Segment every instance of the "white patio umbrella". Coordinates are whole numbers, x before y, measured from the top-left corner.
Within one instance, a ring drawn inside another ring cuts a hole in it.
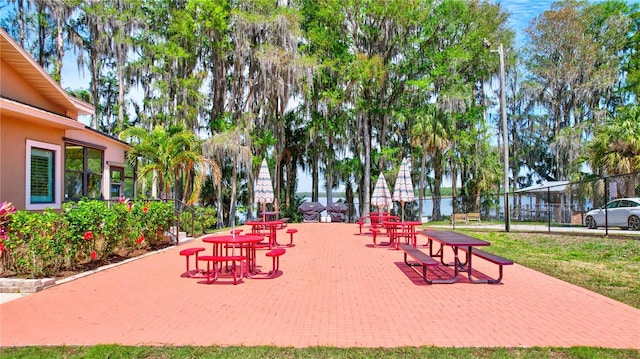
[[[274,195],[273,186],[269,172],[267,164],[266,159],[263,159],[259,172],[256,185],[255,194],[255,198],[256,202],[262,204],[262,212],[265,213],[266,203],[272,203],[275,197]]]
[[[392,198],[385,178],[382,172],[376,182],[371,198],[371,204],[378,207],[379,211],[383,208],[390,208],[392,205]]]
[[[404,221],[404,203],[409,202],[413,202],[415,199],[412,181],[409,167],[410,163],[408,159],[404,158],[400,167],[398,175],[396,179],[393,195],[393,200],[401,203],[402,209],[402,221]]]

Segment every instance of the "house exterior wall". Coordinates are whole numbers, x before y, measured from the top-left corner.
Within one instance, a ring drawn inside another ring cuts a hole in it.
[[[0,201],[11,201],[17,209],[26,209],[26,202],[25,193],[26,185],[26,143],[28,139],[60,146],[64,151],[64,141],[63,143],[64,130],[47,127],[43,126],[39,126],[32,122],[27,122],[6,116],[0,117],[0,165],[3,169],[0,173]],[[64,193],[63,183],[54,183],[57,189],[56,193]],[[64,170],[62,168],[55,170]]]
[[[88,170],[84,167],[80,173],[76,168],[68,171],[69,183],[77,188],[76,183],[80,182],[82,192],[87,193],[90,186],[91,195],[109,199],[111,166],[124,167],[125,153],[130,147],[125,143],[88,128],[77,120],[79,115],[93,115],[94,109],[92,105],[69,96],[4,30],[0,29],[0,201],[11,201],[17,209],[40,210],[51,207],[57,210],[65,199],[65,142],[74,143],[83,147],[83,157],[87,147],[103,150],[103,170],[100,189],[101,193],[97,193],[95,179],[90,183]]]
[[[3,97],[41,109],[74,119],[78,116],[69,109],[65,109],[50,102],[36,89],[28,82],[10,65],[5,60],[0,60],[0,64],[2,71],[2,81],[0,81],[0,93]]]

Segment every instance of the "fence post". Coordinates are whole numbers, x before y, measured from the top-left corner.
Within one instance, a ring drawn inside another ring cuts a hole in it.
[[[547,187],[547,203],[548,211],[547,209],[548,215],[548,232],[551,232],[551,212],[550,191],[550,187]]]
[[[604,201],[605,217],[605,236],[608,236],[608,210],[607,206],[609,198],[609,191],[608,178],[604,176],[604,189],[605,197]]]

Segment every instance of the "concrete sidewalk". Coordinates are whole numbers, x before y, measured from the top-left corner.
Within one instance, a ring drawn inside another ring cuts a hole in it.
[[[459,347],[480,347],[585,346],[640,349],[640,310],[518,265],[505,267],[503,283],[499,285],[471,284],[466,279],[450,285],[426,285],[419,275],[404,265],[402,252],[383,248],[372,248],[370,235],[357,235],[357,225],[334,223],[290,224],[288,228],[297,228],[293,246],[281,259],[282,276],[271,280],[246,280],[238,285],[216,283],[207,285],[196,279],[183,278],[184,260],[178,253],[182,248],[211,245],[196,241],[17,299],[0,305],[0,346],[121,344],[126,345],[268,345],[302,347],[322,345],[342,347],[452,346]],[[473,264],[483,273],[494,275],[497,271],[494,265],[477,260]],[[258,263],[269,269],[271,263],[262,250],[258,254]],[[281,231],[279,237],[288,243],[288,236]]]

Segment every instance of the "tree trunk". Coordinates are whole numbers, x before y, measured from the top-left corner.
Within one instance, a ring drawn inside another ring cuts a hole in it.
[[[44,4],[38,4],[37,17],[38,15],[38,46],[39,50],[38,57],[38,62],[41,67],[46,68],[45,61],[45,48],[46,32],[46,28],[43,23],[46,22],[41,20],[40,21],[40,17],[45,17],[46,15],[44,9]]]
[[[101,114],[98,106],[99,102],[99,95],[98,91],[99,75],[97,54],[96,50],[90,50],[90,64],[91,78],[90,89],[94,105],[96,109],[96,113],[92,117],[91,127],[96,130],[98,129],[98,119]]]
[[[425,185],[426,160],[427,162],[427,151],[423,151],[422,153],[421,164],[419,188],[419,213],[421,218],[423,214],[423,205],[425,192],[425,188],[424,183]]]
[[[121,60],[118,65],[118,88],[119,86],[118,95],[118,121],[115,127],[116,131],[124,129],[124,119],[125,97],[125,85],[126,81],[125,77],[124,64],[125,62]]]
[[[222,190],[222,180],[219,180],[217,186],[217,218],[218,216],[217,225],[218,228],[222,228],[224,225],[224,212]]]
[[[158,189],[158,184],[159,182],[158,175],[157,171],[154,170],[152,173],[152,192],[151,194],[152,198],[157,199],[159,198]]]
[[[364,203],[363,208],[361,215],[365,215],[369,213],[370,209],[370,205],[371,195],[370,191],[371,181],[371,138],[369,122],[369,118],[361,118],[364,147],[364,162],[363,185],[362,190]]]
[[[24,19],[24,1],[22,0],[18,0],[17,3],[17,19],[18,23],[19,39],[20,44],[22,48],[26,48],[25,44],[26,38]]]
[[[313,202],[317,202],[318,201],[319,193],[319,166],[318,162],[319,162],[317,154],[312,155],[312,162],[311,166],[312,172],[312,197],[311,201]]]
[[[231,185],[231,191],[229,209],[229,219],[228,226],[233,226],[235,222],[236,201],[237,183],[237,166],[238,166],[236,157],[234,157],[233,160],[232,172]]]
[[[442,161],[442,156],[439,151],[434,155],[433,161],[435,166],[433,166],[434,172],[433,199],[432,220],[441,220],[441,198],[442,170],[442,166],[440,165]]]
[[[62,23],[62,18],[56,18],[56,28],[57,32],[56,37],[56,60],[54,66],[54,78],[59,84],[61,81],[61,73],[63,64],[64,50],[63,28]]]

